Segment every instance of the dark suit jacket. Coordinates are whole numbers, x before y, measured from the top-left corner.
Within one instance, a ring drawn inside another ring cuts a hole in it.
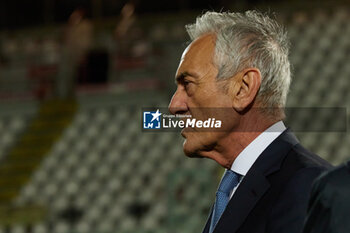
[[[349,162],[332,170],[324,174],[318,178],[313,186],[310,199],[307,219],[304,230],[304,233],[350,233],[350,162]]]
[[[308,201],[312,183],[317,176],[326,169],[331,167],[331,165],[316,155],[311,153],[301,146],[295,136],[287,129],[267,147],[255,162],[246,175],[232,197],[216,226],[213,233],[301,233],[305,219]],[[208,233],[210,225],[211,213],[203,232]]]

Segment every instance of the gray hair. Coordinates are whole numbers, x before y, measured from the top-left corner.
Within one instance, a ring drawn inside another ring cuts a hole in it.
[[[213,12],[208,12],[197,18],[195,24],[186,25],[187,31],[192,41],[205,34],[212,33],[216,34],[216,40],[214,62],[219,71],[217,79],[226,79],[232,77],[238,72],[249,67],[254,67],[260,70],[262,77],[261,85],[258,93],[257,98],[268,112],[273,114],[277,112],[270,109],[281,108],[285,106],[287,96],[291,80],[290,65],[288,58],[289,48],[289,43],[286,32],[277,22],[266,15],[255,11],[247,11],[244,13],[235,13],[225,12],[221,13]]]

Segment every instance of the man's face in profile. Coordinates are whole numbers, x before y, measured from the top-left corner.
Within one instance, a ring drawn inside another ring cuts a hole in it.
[[[218,70],[213,63],[213,59],[215,47],[215,35],[208,34],[199,38],[190,44],[183,53],[176,75],[176,79],[177,89],[173,96],[168,108],[172,114],[181,114],[192,115],[192,118],[204,120],[214,117],[218,119],[217,109],[225,109],[226,114],[220,114],[222,118],[227,118],[219,120],[225,121],[225,129],[231,128],[234,122],[234,118],[231,113],[232,109],[231,98],[225,92],[223,87],[227,81],[217,81]],[[183,148],[186,155],[192,157],[201,157],[201,151],[209,151],[215,146],[218,140],[226,134],[229,130],[220,130],[220,132],[212,132],[215,130],[207,130],[204,132],[197,128],[183,128],[182,135],[185,139]]]

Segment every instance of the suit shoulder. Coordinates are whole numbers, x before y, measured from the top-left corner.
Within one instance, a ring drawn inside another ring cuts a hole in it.
[[[313,182],[322,174],[326,172],[332,168],[332,165],[317,155],[309,151],[299,144],[295,144],[289,152],[285,161],[285,167],[293,167],[292,172],[288,173],[290,174],[285,186],[285,190],[291,191],[291,189],[295,189],[296,191],[302,187],[308,192],[311,191],[311,187]]]
[[[294,145],[286,156],[280,171],[280,179],[284,179],[284,181],[279,188],[273,207],[270,214],[270,219],[279,219],[279,222],[272,221],[268,225],[269,232],[301,232],[305,217],[310,193],[311,193],[311,188],[314,181],[319,175],[330,167],[330,164],[316,155],[299,145]]]
[[[348,214],[350,206],[349,196],[350,192],[350,168],[346,165],[340,165],[323,174],[317,178],[313,186],[308,209],[309,213],[305,225],[304,232],[350,232],[350,225],[348,219]]]
[[[349,186],[350,184],[350,169],[348,165],[349,164],[343,164],[336,167],[335,167],[324,173],[319,177],[317,178],[316,183],[327,183],[327,186],[341,187],[342,186]]]
[[[330,170],[333,166],[328,162],[319,156],[303,147],[301,144],[297,144],[292,147],[292,148],[289,154],[289,156],[293,156],[295,161],[295,162],[299,164],[301,168],[318,168],[323,171]]]

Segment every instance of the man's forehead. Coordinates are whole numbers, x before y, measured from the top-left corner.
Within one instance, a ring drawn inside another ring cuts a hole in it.
[[[197,72],[204,71],[209,68],[212,64],[213,54],[214,54],[215,42],[216,37],[212,34],[206,34],[193,41],[192,43],[188,45],[182,54],[177,71],[175,77],[179,77],[185,73],[188,74],[194,74],[197,70]]]
[[[184,51],[183,52],[181,58],[181,62],[187,57],[185,56],[190,56],[192,57],[198,55],[196,56],[201,56],[201,54],[208,56],[213,50],[215,46],[215,44],[216,36],[213,34],[206,34],[202,36],[201,36],[188,45]]]
[[[189,44],[185,49],[183,52],[181,57],[181,61],[184,60],[185,56],[189,50],[190,49],[190,45],[192,44]]]
[[[188,45],[182,54],[179,64],[177,71],[176,70],[175,78],[178,76],[181,71],[180,70],[182,66],[182,64],[184,61],[185,57],[189,50],[190,46],[191,45]]]

